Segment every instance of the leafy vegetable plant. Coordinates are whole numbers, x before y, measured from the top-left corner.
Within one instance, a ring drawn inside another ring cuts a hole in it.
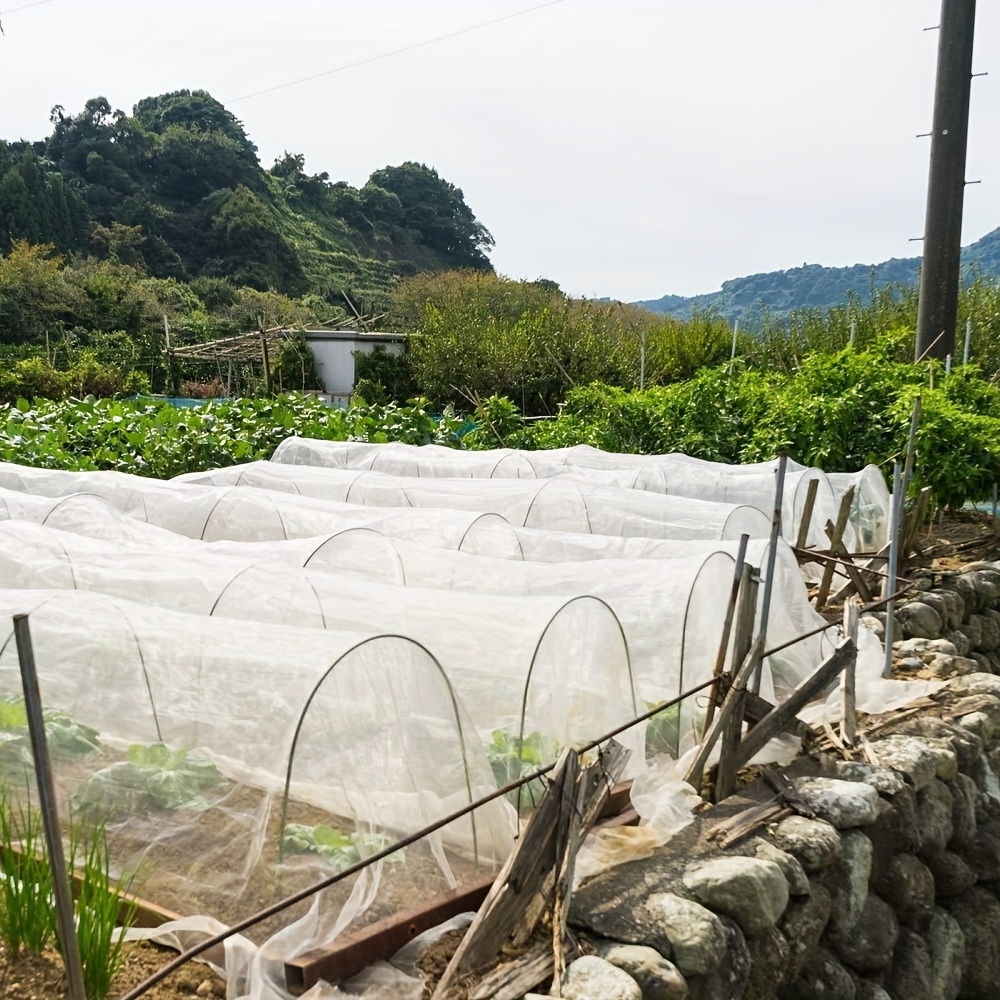
[[[32,765],[32,759],[27,714],[23,697],[0,697],[0,764],[8,769],[15,765]],[[66,713],[56,710],[47,710],[43,713],[49,750],[53,753],[71,756],[82,756],[94,751],[99,745],[97,730],[76,722]]]
[[[499,787],[506,785],[542,767],[551,755],[541,734],[534,732],[525,737],[514,736],[503,730],[494,730],[491,735],[491,741],[486,747],[486,754]],[[517,790],[511,793],[511,799],[520,807],[532,808],[540,802],[545,790],[544,779],[538,778],[521,787],[519,796]]]
[[[195,752],[183,750],[172,750],[161,742],[148,745],[136,744],[128,748],[125,760],[96,772],[79,785],[73,799],[74,808],[85,814],[107,816],[120,812],[145,812],[153,810],[198,809],[206,806],[203,793],[223,782],[223,776],[209,759]]]
[[[392,839],[382,833],[346,832],[325,824],[309,825],[290,823],[285,826],[280,847],[282,854],[311,853],[319,855],[337,871],[351,867],[366,857],[384,849],[392,843]],[[399,862],[405,860],[404,851],[401,850],[389,856],[388,861]]]

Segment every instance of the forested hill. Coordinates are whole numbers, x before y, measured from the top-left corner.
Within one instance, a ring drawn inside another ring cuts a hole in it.
[[[916,285],[920,258],[892,259],[875,265],[861,264],[845,267],[825,267],[814,263],[787,270],[750,275],[723,282],[721,291],[690,297],[666,295],[659,299],[639,301],[632,304],[654,312],[688,319],[696,310],[713,312],[732,320],[751,321],[765,310],[773,317],[781,317],[793,309],[810,308],[826,309],[843,304],[851,293],[866,302],[872,288],[895,284]],[[977,267],[985,274],[1000,274],[1000,227],[963,250],[962,262]]]
[[[462,191],[425,165],[411,162],[375,170],[361,189],[330,180],[328,173],[306,174],[303,156],[288,153],[265,171],[240,122],[207,92],[185,90],[141,100],[130,113],[112,109],[105,98],[92,98],[77,115],[55,106],[51,115],[52,134],[40,141],[0,140],[0,252],[8,253],[14,240],[52,244],[61,252],[114,260],[140,267],[156,278],[228,278],[235,284],[297,296],[313,291],[332,299],[346,294],[359,303],[378,296],[393,276],[463,267],[492,269],[487,255],[494,240],[464,202]]]

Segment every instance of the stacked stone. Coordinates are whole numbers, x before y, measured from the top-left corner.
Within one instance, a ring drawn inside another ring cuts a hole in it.
[[[597,954],[577,961],[569,971],[562,995],[573,1000],[740,1000],[997,1000],[1000,988],[1000,677],[972,672],[947,684],[947,719],[934,716],[907,719],[870,746],[881,766],[845,761],[828,762],[829,777],[798,777],[792,783],[816,817],[791,816],[732,848],[741,853],[691,860],[665,854],[607,872],[576,894],[572,922],[593,937]]]
[[[894,636],[903,640],[893,643],[894,659],[903,668],[930,677],[944,677],[978,671],[1000,674],[1000,562],[978,562],[969,564],[959,572],[947,576],[935,587],[925,577],[927,589],[898,609]],[[884,640],[885,613],[865,617],[863,621]]]

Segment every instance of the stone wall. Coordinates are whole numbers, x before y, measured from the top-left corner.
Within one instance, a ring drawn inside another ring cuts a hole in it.
[[[894,630],[894,657],[899,674],[937,678],[978,671],[1000,674],[1000,562],[978,562],[967,565],[959,571],[943,573],[926,572],[915,579],[921,593],[898,609]],[[865,617],[863,621],[883,640],[886,616],[882,613]]]
[[[870,763],[802,755],[786,772],[810,816],[791,814],[722,851],[709,836],[714,825],[774,795],[760,781],[698,816],[694,824],[653,856],[611,869],[584,884],[574,896],[572,922],[591,955],[572,966],[561,994],[574,1000],[886,1000],[998,1000],[1000,990],[1000,677],[978,671],[953,678],[935,696],[934,703],[870,731]]]

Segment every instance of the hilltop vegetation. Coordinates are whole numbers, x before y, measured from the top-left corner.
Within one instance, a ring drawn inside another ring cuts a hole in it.
[[[864,302],[873,291],[895,286],[913,288],[918,282],[920,257],[887,260],[873,265],[860,264],[844,267],[826,267],[816,264],[807,264],[791,269],[744,276],[724,282],[720,291],[689,297],[666,295],[658,299],[637,301],[633,305],[657,313],[688,319],[697,311],[713,312],[732,322],[736,319],[751,326],[770,320],[781,320],[792,311],[806,308],[827,309],[840,305],[851,297]],[[968,273],[976,271],[985,275],[1000,275],[1000,227],[963,250],[962,259]]]
[[[462,192],[425,165],[412,162],[377,169],[359,190],[324,173],[307,174],[303,156],[288,152],[266,171],[240,122],[207,92],[185,90],[141,100],[130,113],[113,109],[104,97],[93,98],[75,115],[58,106],[51,111],[51,134],[41,141],[0,141],[0,252],[9,252],[16,241],[52,245],[57,252],[130,266],[146,276],[183,282],[221,280],[231,285],[296,297],[310,293],[339,308],[347,296],[358,309],[379,310],[394,278],[420,271],[456,268],[488,269],[492,237],[465,203]]]

